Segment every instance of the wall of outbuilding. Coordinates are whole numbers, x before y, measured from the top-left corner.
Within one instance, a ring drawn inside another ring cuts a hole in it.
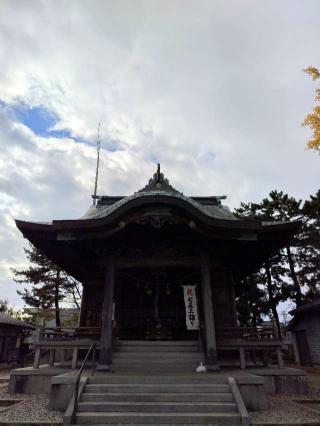
[[[16,346],[18,335],[21,334],[21,331],[15,327],[10,325],[4,324],[0,324],[0,362],[7,362],[8,355],[9,351],[15,348]]]
[[[313,364],[320,364],[320,311],[307,311],[300,314],[300,317],[295,326],[293,332],[301,330],[305,330],[306,332],[309,345],[310,353]]]

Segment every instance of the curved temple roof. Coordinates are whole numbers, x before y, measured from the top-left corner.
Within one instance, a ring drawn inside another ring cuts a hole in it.
[[[142,200],[147,201],[147,197],[152,197],[153,201],[157,198],[162,202],[166,202],[166,198],[169,204],[172,199],[176,199],[189,204],[196,209],[197,209],[204,214],[215,219],[238,220],[229,210],[227,207],[220,205],[204,205],[192,198],[184,195],[182,193],[162,190],[163,191],[156,190],[145,190],[137,192],[130,196],[124,197],[118,201],[111,205],[107,205],[100,204],[91,206],[87,212],[81,219],[100,219],[106,217],[118,209],[134,200]]]
[[[26,228],[43,228],[65,229],[86,228],[100,226],[111,222],[132,208],[146,206],[152,204],[158,204],[175,206],[187,211],[193,216],[208,225],[213,225],[217,227],[223,227],[256,230],[282,228],[292,229],[300,227],[300,222],[261,222],[254,220],[243,220],[238,218],[230,212],[229,208],[222,205],[221,200],[227,198],[223,196],[197,197],[186,196],[171,186],[168,181],[160,171],[160,164],[157,171],[145,187],[129,196],[94,196],[94,203],[83,216],[78,219],[66,220],[54,220],[50,223],[40,222],[28,222],[16,220],[16,224],[21,231]]]
[[[140,235],[150,235],[152,227],[161,227],[161,219],[170,226],[161,229],[165,238],[166,232],[175,232],[176,227],[170,225],[176,223],[183,223],[186,238],[193,238],[192,233],[196,232],[197,236],[209,249],[222,251],[228,262],[233,263],[233,268],[246,272],[253,269],[255,265],[260,264],[275,250],[285,245],[300,226],[300,221],[273,223],[239,219],[220,203],[224,196],[201,197],[194,197],[186,196],[171,186],[158,167],[157,173],[151,178],[146,186],[132,195],[124,197],[118,196],[94,196],[94,202],[85,215],[78,219],[68,220],[54,220],[50,223],[30,222],[16,220],[16,224],[24,236],[56,263],[80,280],[88,271],[94,271],[94,252],[93,245],[102,246],[107,250],[116,233],[126,230],[128,224],[150,224]],[[169,239],[176,238],[173,233]],[[75,273],[75,264],[78,269]],[[137,241],[135,236],[132,241]]]
[[[188,197],[171,186],[168,181],[160,171],[160,165],[159,163],[157,171],[145,187],[130,196],[122,197],[115,197],[116,201],[114,203],[105,205],[103,202],[109,200],[113,199],[109,197],[98,197],[99,201],[97,205],[91,206],[85,215],[80,219],[98,219],[105,218],[116,210],[134,200],[143,200],[147,202],[147,197],[152,197],[153,201],[158,198],[160,202],[172,201],[173,198],[189,204],[204,214],[216,219],[222,219],[237,220],[237,218],[230,212],[228,208],[221,205],[220,199],[226,197]]]

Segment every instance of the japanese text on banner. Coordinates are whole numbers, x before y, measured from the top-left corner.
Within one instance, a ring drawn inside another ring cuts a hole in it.
[[[186,325],[188,330],[198,330],[199,328],[199,323],[197,303],[196,290],[196,286],[194,285],[189,285],[187,286],[183,286],[184,297],[186,313]]]

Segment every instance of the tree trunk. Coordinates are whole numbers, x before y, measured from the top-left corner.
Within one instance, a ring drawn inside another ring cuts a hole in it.
[[[269,302],[270,306],[273,316],[275,320],[277,329],[278,337],[282,341],[281,328],[278,313],[276,308],[276,304],[273,297],[272,283],[272,279],[270,269],[270,267],[267,263],[265,267],[267,278],[267,283]]]
[[[252,312],[252,325],[253,327],[257,327],[257,316],[254,311],[254,307],[252,307],[253,311]]]
[[[61,326],[60,316],[59,297],[59,293],[60,275],[60,270],[57,270],[55,282],[55,291],[54,298],[55,310],[56,326],[59,327]]]
[[[298,280],[297,275],[294,268],[294,263],[291,252],[290,247],[291,246],[286,246],[286,249],[290,271],[290,272],[293,282],[295,290],[295,297],[296,305],[298,306],[302,304],[302,296],[300,284]]]
[[[251,300],[250,304],[252,316],[252,325],[253,327],[257,327],[257,319],[256,310],[256,306],[257,305],[253,306],[253,303],[257,304],[257,301],[255,300],[253,301]],[[255,285],[252,274],[250,274],[249,279],[250,284],[250,288],[253,290],[255,286]]]

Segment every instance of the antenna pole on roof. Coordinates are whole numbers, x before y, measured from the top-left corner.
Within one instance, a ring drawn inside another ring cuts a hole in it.
[[[96,205],[97,193],[98,176],[99,172],[100,153],[100,144],[101,146],[100,139],[100,123],[99,121],[98,128],[97,147],[97,161],[96,168],[95,181],[93,199],[93,205]]]

